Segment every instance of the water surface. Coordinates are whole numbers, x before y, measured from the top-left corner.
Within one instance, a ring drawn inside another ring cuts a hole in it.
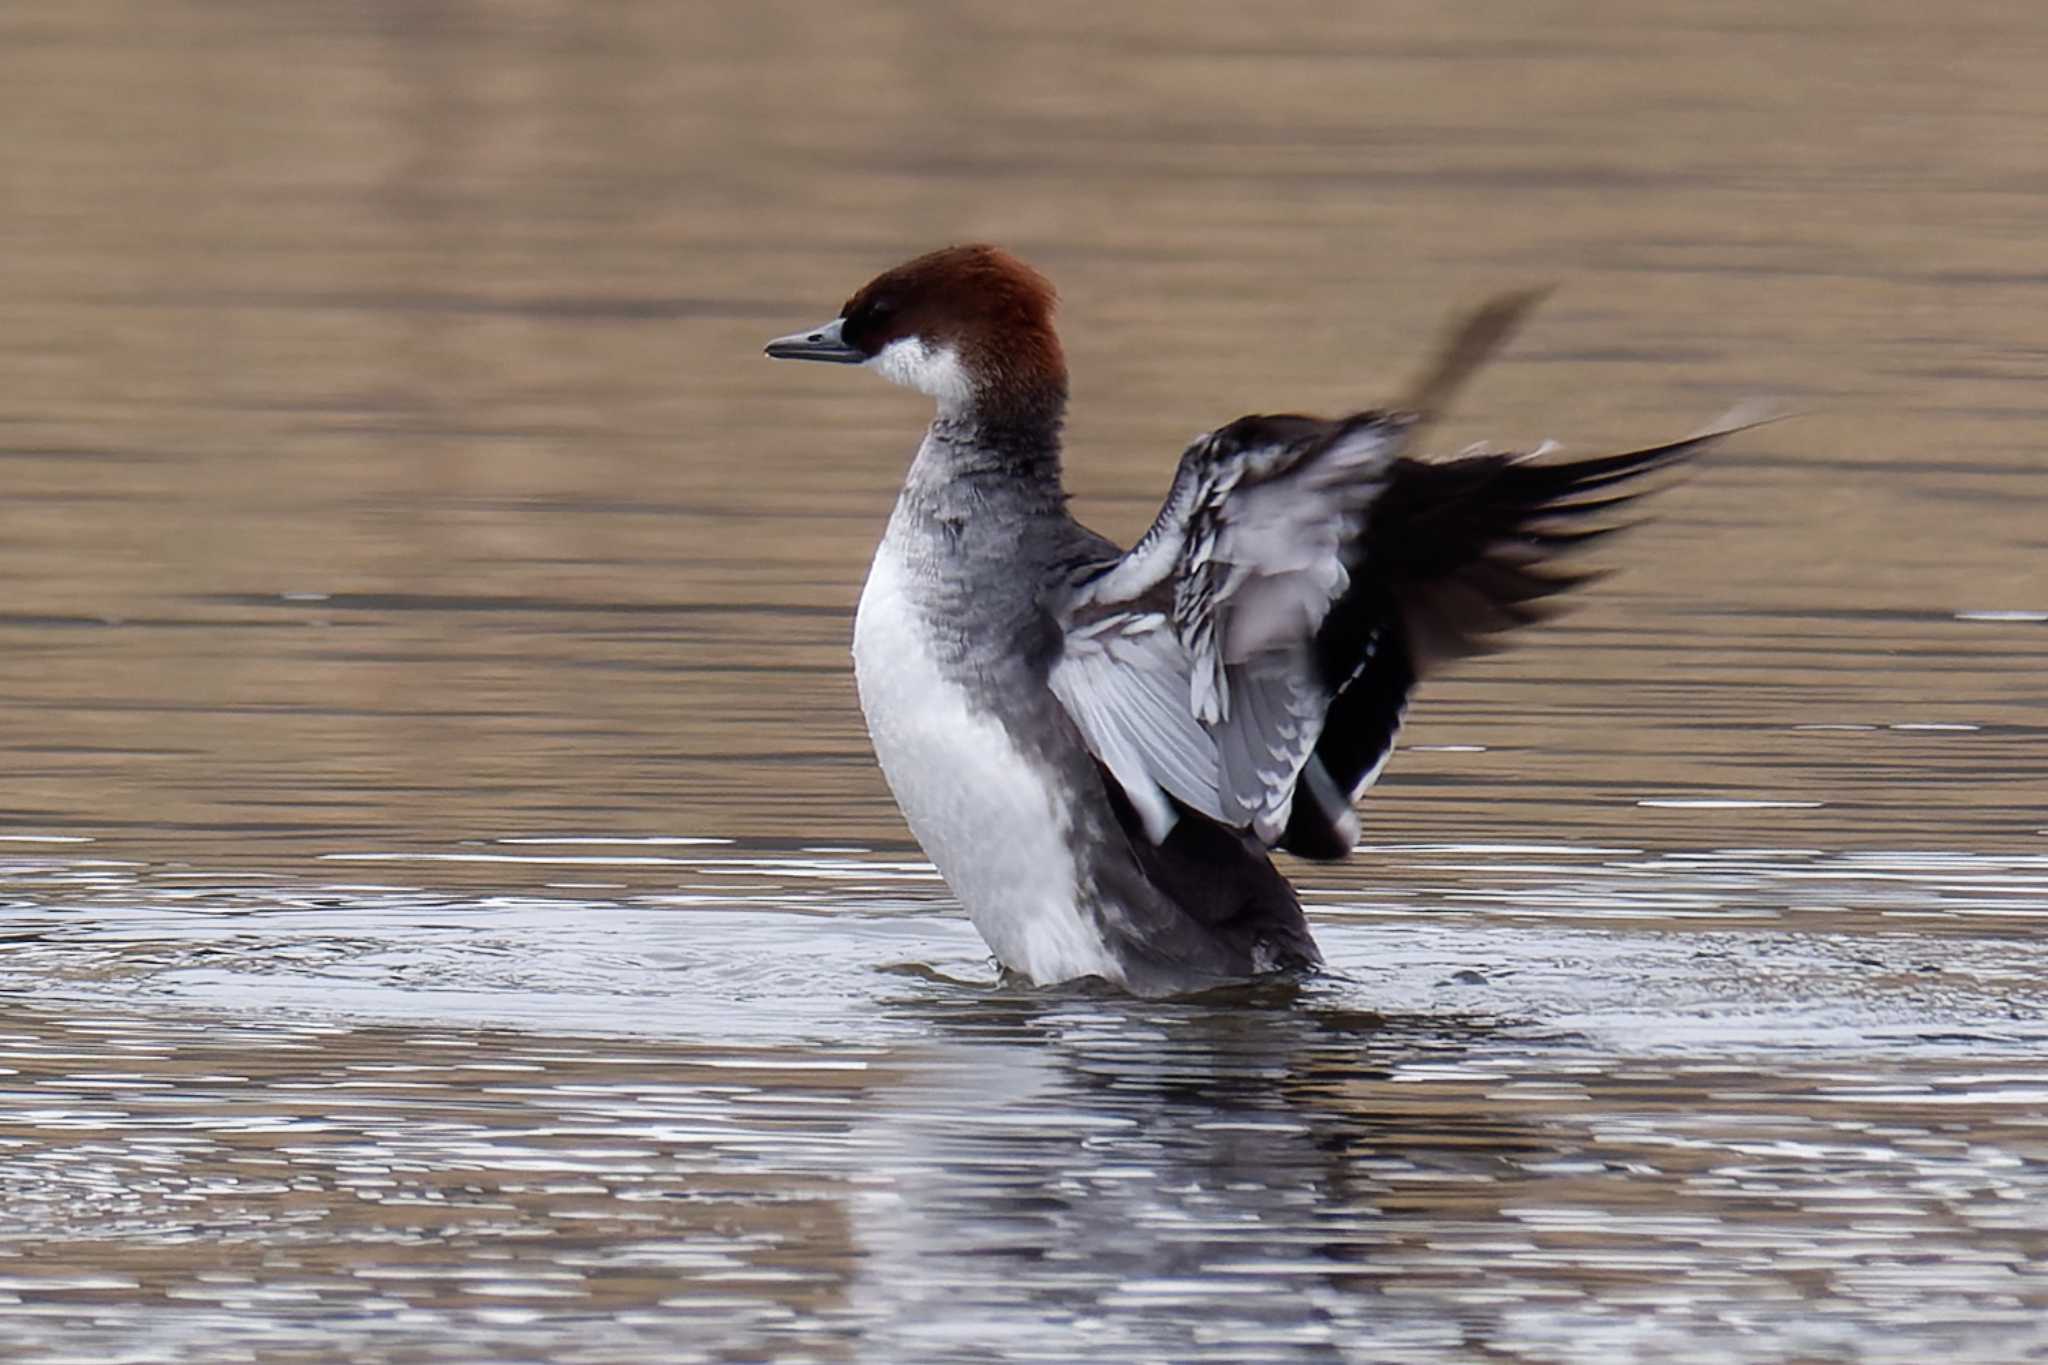
[[[1510,14],[1426,6],[1097,6],[239,5],[120,0],[0,15],[0,472],[0,936],[0,1355],[33,1360],[2008,1360],[2048,1357],[2048,579],[2042,530],[2048,18],[2029,5],[1642,8],[1568,0]],[[937,241],[1009,242],[1058,279],[1075,382],[1071,474],[1083,518],[1123,538],[1141,530],[1187,437],[1248,410],[1358,406],[1399,391],[1448,312],[1504,287],[1560,288],[1440,439],[1596,448],[1672,437],[1757,394],[1807,414],[1730,443],[1628,539],[1579,611],[1424,691],[1346,867],[1295,867],[1334,970],[1303,987],[1165,1004],[1004,986],[897,819],[867,753],[844,659],[852,600],[922,417],[918,399],[844,371],[766,363],[759,342],[827,315],[867,275]]]

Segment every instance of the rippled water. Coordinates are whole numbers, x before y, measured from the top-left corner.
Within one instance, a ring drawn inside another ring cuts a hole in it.
[[[838,7],[420,3],[261,7],[122,0],[0,13],[0,582],[0,1355],[12,1360],[2022,1360],[2048,1356],[2048,540],[2041,531],[2048,21],[2034,6],[1537,6]],[[966,236],[1009,241],[1059,278],[1076,381],[1073,478],[1086,519],[1125,537],[1142,527],[1186,436],[1249,409],[1356,405],[1398,389],[1446,311],[1498,288],[1555,280],[1555,298],[1442,436],[1585,448],[1683,433],[1745,394],[1774,394],[1808,415],[1732,442],[1626,543],[1578,613],[1424,691],[1349,866],[1296,868],[1333,971],[1304,985],[1166,1004],[1004,986],[897,820],[867,755],[844,658],[852,599],[922,413],[883,385],[761,361],[759,341],[827,314],[861,278],[915,249]]]
[[[347,1353],[409,1358],[939,1358],[1175,1359],[1712,1358],[1923,1359],[1937,1347],[1992,1361],[2040,1352],[2048,1305],[2048,997],[2034,936],[2048,913],[2048,855],[1864,854],[1785,849],[1686,854],[1574,845],[1380,846],[1363,860],[1378,889],[1315,899],[1332,975],[1299,987],[1173,1004],[997,987],[978,941],[906,855],[682,840],[499,841],[436,852],[335,854],[338,875],[234,878],[38,851],[8,861],[0,1167],[6,1213],[0,1327],[22,1358],[222,1359]],[[662,890],[593,889],[601,876],[665,881]],[[450,867],[518,890],[449,888]]]

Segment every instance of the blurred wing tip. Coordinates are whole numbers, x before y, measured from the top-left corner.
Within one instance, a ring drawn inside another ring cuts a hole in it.
[[[1449,329],[1429,367],[1395,408],[1415,414],[1418,425],[1437,418],[1478,369],[1498,355],[1523,325],[1529,314],[1557,288],[1555,282],[1499,294],[1457,319]]]
[[[1520,289],[1507,291],[1495,296],[1482,306],[1481,314],[1501,317],[1511,323],[1518,323],[1537,307],[1545,302],[1561,288],[1561,281],[1551,280]]]
[[[1714,439],[1804,415],[1782,399],[1758,396],[1739,401],[1719,417],[1688,436],[1686,441],[1702,441]]]

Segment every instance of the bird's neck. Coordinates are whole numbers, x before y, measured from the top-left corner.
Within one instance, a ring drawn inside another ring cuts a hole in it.
[[[1027,499],[1035,494],[1055,503],[1064,503],[1061,469],[1064,393],[1055,399],[1030,404],[976,405],[941,411],[930,425],[912,470],[912,483],[1006,484],[1013,495]]]

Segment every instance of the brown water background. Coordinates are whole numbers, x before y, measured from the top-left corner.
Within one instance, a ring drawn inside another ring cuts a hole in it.
[[[2048,1357],[2048,399],[2048,10],[2022,3],[859,5],[35,0],[0,10],[0,1045],[0,1353],[17,1360],[1177,1360],[2018,1359]],[[1554,281],[1556,295],[1440,434],[1442,443],[1635,445],[1680,434],[1753,395],[1805,414],[1732,442],[1661,505],[1574,615],[1424,691],[1349,866],[1297,870],[1339,976],[1286,999],[1167,1006],[1003,990],[904,831],[868,756],[844,657],[853,598],[925,411],[867,375],[763,361],[763,339],[824,318],[867,275],[931,244],[1002,240],[1056,277],[1075,385],[1069,474],[1083,519],[1122,538],[1143,528],[1186,438],[1244,411],[1359,407],[1399,391],[1449,312],[1500,289]]]

